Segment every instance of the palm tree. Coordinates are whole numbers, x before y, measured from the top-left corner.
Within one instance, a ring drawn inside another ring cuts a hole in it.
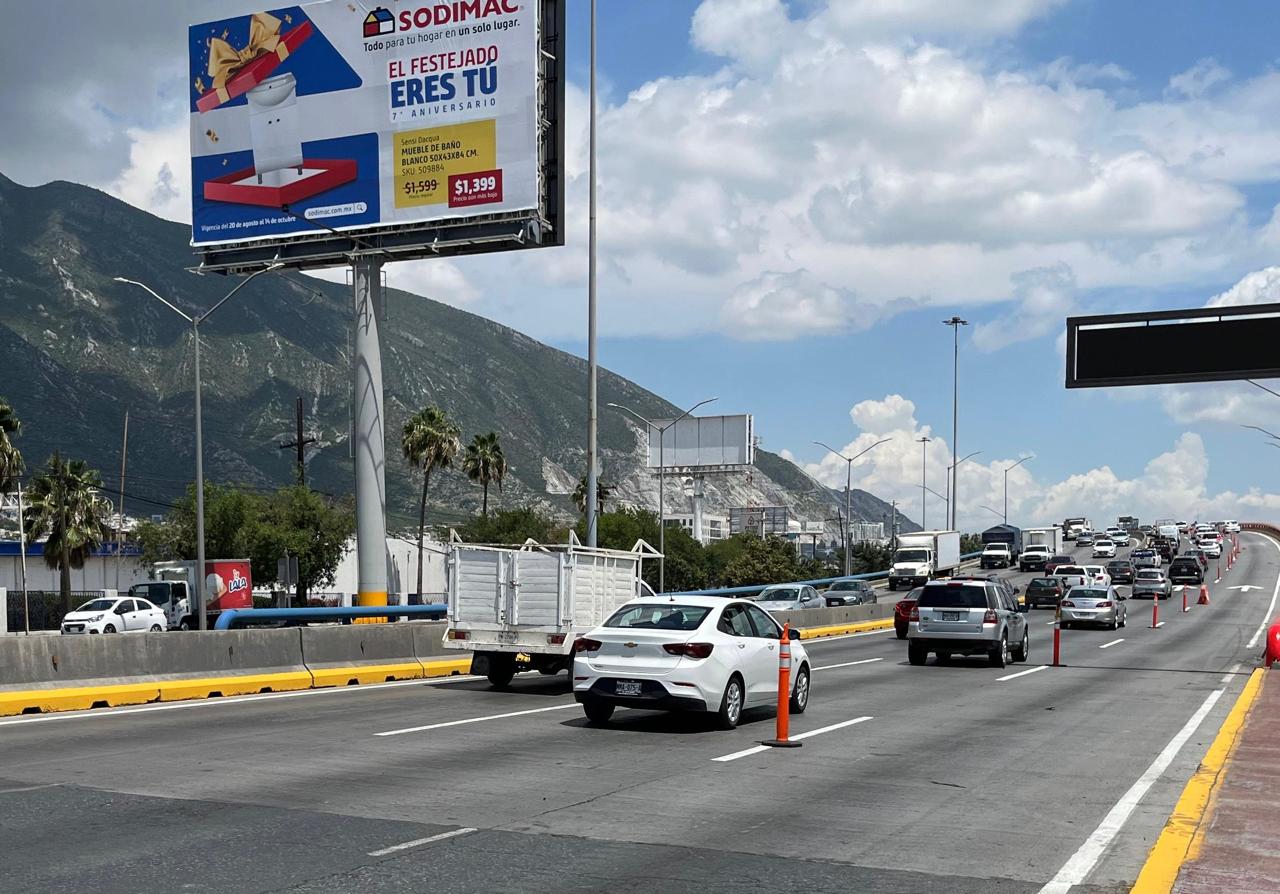
[[[584,475],[579,481],[572,495],[573,500],[580,514],[586,514],[586,490],[587,482]],[[612,498],[614,488],[597,481],[597,513],[603,514],[606,501]]]
[[[466,449],[463,461],[463,468],[471,481],[480,483],[484,490],[482,516],[487,517],[488,490],[490,483],[496,483],[500,492],[503,479],[507,471],[507,465],[496,433],[491,432],[486,435],[476,435]]]
[[[424,474],[420,506],[420,515],[417,542],[418,559],[417,592],[422,593],[425,519],[425,513],[430,476],[434,469],[449,467],[461,448],[459,427],[450,420],[446,412],[437,406],[429,406],[419,411],[406,421],[402,433],[402,448],[405,458],[414,466],[423,470]]]
[[[0,497],[5,496],[17,483],[24,467],[23,459],[12,438],[21,432],[21,422],[11,406],[4,398],[0,397]]]
[[[25,519],[27,540],[33,541],[45,536],[44,559],[49,568],[60,570],[60,588],[65,610],[72,610],[70,569],[83,567],[86,560],[103,541],[108,533],[106,501],[97,494],[102,484],[99,474],[80,460],[64,460],[56,450],[32,480],[28,496],[29,504]]]

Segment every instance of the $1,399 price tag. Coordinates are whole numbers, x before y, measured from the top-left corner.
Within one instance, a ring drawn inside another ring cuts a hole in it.
[[[500,169],[462,174],[450,175],[448,179],[448,203],[450,207],[458,207],[498,202],[502,201],[502,173]]]

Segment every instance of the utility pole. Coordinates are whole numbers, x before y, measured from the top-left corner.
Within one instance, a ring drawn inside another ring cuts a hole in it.
[[[922,503],[921,526],[923,530],[928,530],[926,521],[927,515],[927,490],[926,483],[927,461],[927,445],[932,439],[923,436],[916,440],[922,444],[922,481],[921,485]]]
[[[300,395],[296,400],[296,435],[293,441],[280,444],[278,448],[282,450],[291,449],[296,449],[296,458],[297,470],[296,475],[298,484],[305,486],[305,445],[316,443],[316,439],[312,437],[304,437],[304,410],[303,399]]]
[[[120,570],[123,539],[124,507],[124,492],[127,463],[127,448],[129,413],[127,409],[124,418],[124,428],[121,459],[120,483],[117,510],[116,541],[115,586],[118,594],[120,584]]]
[[[958,477],[956,471],[959,463],[953,461],[958,454],[958,334],[960,326],[967,326],[969,322],[956,315],[943,323],[953,328],[953,438],[950,446],[953,463],[950,470],[948,496],[950,514],[948,528],[956,531],[958,495]]]
[[[588,163],[589,185],[588,244],[588,389],[587,460],[585,506],[585,518],[588,548],[596,548],[598,539],[598,414],[597,303],[597,221],[596,126],[596,45],[597,25],[595,0],[591,0],[589,28],[589,158]],[[694,533],[700,539],[701,531]]]
[[[24,606],[24,619],[25,633],[30,636],[29,609],[29,597],[27,585],[27,574],[25,529],[22,487],[21,481],[17,483],[18,520],[20,547],[20,556],[21,578]]]

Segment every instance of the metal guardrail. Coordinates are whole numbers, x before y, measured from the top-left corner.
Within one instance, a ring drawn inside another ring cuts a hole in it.
[[[448,606],[440,602],[426,605],[394,606],[323,607],[264,609],[231,609],[220,612],[214,630],[226,630],[258,624],[282,624],[289,626],[301,623],[338,621],[349,624],[355,619],[368,618],[401,617],[419,620],[438,620],[444,618]]]
[[[843,575],[827,578],[790,582],[780,582],[780,584],[822,586],[830,585],[836,581],[849,579],[869,581],[887,579],[889,570],[879,571],[853,575]],[[707,589],[663,594],[664,595],[703,595],[722,596],[757,593],[767,587],[776,584],[760,584],[739,587]],[[961,554],[960,561],[965,562],[980,557],[981,551]]]

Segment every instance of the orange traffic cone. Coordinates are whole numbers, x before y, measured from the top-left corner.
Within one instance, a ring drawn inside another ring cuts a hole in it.
[[[1208,605],[1210,604],[1207,584],[1202,583],[1200,589],[1200,595],[1198,601],[1198,605]]]

